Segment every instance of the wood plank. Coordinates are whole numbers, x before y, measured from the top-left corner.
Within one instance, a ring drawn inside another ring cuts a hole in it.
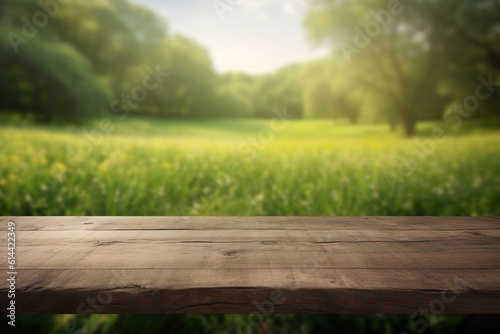
[[[17,246],[16,255],[19,312],[75,313],[90,307],[86,301],[100,295],[101,303],[92,305],[96,313],[190,313],[250,313],[256,311],[255,302],[267,300],[278,289],[287,300],[274,306],[274,312],[397,313],[412,313],[423,307],[444,305],[444,313],[500,313],[500,217],[0,217],[2,227],[10,220],[16,221]],[[0,300],[5,301],[7,286],[5,281],[0,284]],[[6,249],[6,229],[0,232],[0,248]],[[7,270],[7,259],[2,256],[0,268]],[[456,296],[452,303],[446,298]],[[106,296],[112,299],[102,304]]]
[[[387,217],[345,217],[339,216],[317,217],[268,217],[264,216],[244,217],[179,216],[157,217],[60,217],[4,217],[0,218],[2,224],[12,220],[18,223],[18,230],[147,230],[203,230],[207,229],[228,230],[254,230],[258,229],[269,230],[301,230],[305,231],[318,229],[323,230],[368,230],[372,229],[381,230],[445,230],[468,229],[480,230],[491,229],[498,229],[500,223],[497,217],[429,217],[411,216],[405,217],[401,216]]]
[[[23,243],[30,246],[47,245],[57,241],[59,246],[71,244],[108,243],[118,240],[128,243],[135,243],[147,241],[154,243],[216,243],[262,243],[270,245],[282,242],[302,242],[329,243],[342,242],[346,243],[369,242],[409,242],[452,241],[460,244],[485,242],[485,238],[490,241],[500,243],[500,230],[482,230],[478,231],[472,229],[468,230],[454,230],[434,231],[430,233],[426,230],[330,230],[247,230],[243,233],[239,230],[145,230],[140,232],[127,230],[121,231],[98,231],[86,230],[76,233],[72,230],[56,231],[52,230],[30,231],[18,231],[18,239]],[[0,240],[1,245],[6,240]]]
[[[351,313],[413,313],[422,308],[435,309],[447,313],[500,313],[500,284],[498,280],[500,270],[438,270],[428,273],[418,270],[342,269],[287,270],[271,269],[188,269],[160,270],[101,270],[25,270],[21,281],[19,303],[22,307],[22,312],[39,313],[60,313],[62,309],[69,313],[84,313],[89,311],[103,313],[250,313],[265,310],[279,313],[310,312]]]
[[[499,268],[500,258],[499,253],[493,254],[489,252],[472,252],[464,253],[458,250],[454,252],[410,253],[399,254],[388,251],[380,253],[347,253],[331,254],[320,251],[312,252],[276,252],[272,253],[267,251],[246,253],[238,247],[211,249],[209,253],[199,252],[193,253],[154,251],[142,248],[136,249],[122,247],[118,249],[99,250],[87,252],[69,251],[62,253],[58,250],[30,254],[22,253],[18,256],[20,269],[30,269],[34,268],[47,269],[67,269],[77,266],[82,269],[115,268],[143,269],[148,268],[166,269],[171,268],[254,268],[258,269],[281,268],[285,269],[330,268],[419,268],[427,269],[440,268],[462,268],[466,269]]]
[[[185,242],[169,243],[143,237],[141,232],[136,232],[136,239],[131,242],[119,236],[122,232],[115,232],[113,240],[100,240],[100,234],[96,232],[95,241],[90,240],[86,243],[71,243],[62,238],[60,243],[53,239],[45,244],[42,237],[37,245],[25,245],[21,247],[17,254],[18,269],[53,269],[58,268],[63,269],[76,265],[81,268],[160,268],[309,268],[313,265],[319,268],[494,268],[500,268],[500,244],[496,239],[489,243],[479,236],[466,241],[455,241],[446,239],[424,242],[398,241],[388,242],[384,241],[340,242],[327,243],[297,242],[292,241],[243,243],[235,242],[209,242],[211,233],[206,235],[207,242]],[[21,231],[19,244],[24,245]],[[7,267],[6,258],[2,263],[3,268]],[[390,257],[386,254],[398,254]]]

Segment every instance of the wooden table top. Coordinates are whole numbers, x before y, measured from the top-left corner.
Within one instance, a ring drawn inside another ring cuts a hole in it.
[[[412,313],[425,311],[429,313],[500,313],[500,217],[262,217],[1,217],[0,248],[5,252],[1,257],[1,268],[7,278],[7,222],[15,222],[16,244],[15,257],[16,287],[16,311],[24,313],[206,313]],[[8,283],[2,278],[0,297],[3,305],[7,305]]]

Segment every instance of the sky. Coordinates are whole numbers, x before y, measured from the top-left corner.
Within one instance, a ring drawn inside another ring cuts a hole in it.
[[[317,58],[328,54],[327,47],[313,48],[308,41],[306,32],[302,25],[302,20],[307,10],[306,0],[156,0],[132,0],[133,2],[145,5],[167,20],[170,33],[180,33],[193,39],[208,49],[215,68],[218,72],[239,71],[257,74],[269,72],[288,64]]]

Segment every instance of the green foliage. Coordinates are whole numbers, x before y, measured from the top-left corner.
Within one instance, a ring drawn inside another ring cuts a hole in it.
[[[6,98],[1,103],[3,108],[13,108],[22,111],[35,113],[36,119],[44,121],[71,120],[80,120],[86,116],[102,114],[109,104],[109,93],[105,85],[91,72],[90,64],[69,45],[61,43],[51,35],[42,35],[27,44],[20,46],[20,53],[12,56],[12,46],[8,39],[0,39],[0,53],[7,56],[0,58],[0,65],[3,70],[4,88],[3,92]],[[0,35],[5,36],[18,29],[0,22]]]
[[[12,215],[498,215],[500,179],[496,171],[500,169],[500,159],[497,153],[500,136],[494,128],[462,126],[460,130],[455,130],[447,123],[431,123],[421,127],[418,142],[411,140],[397,140],[397,134],[389,134],[383,125],[336,125],[332,122],[290,121],[276,125],[270,142],[260,134],[273,127],[271,120],[247,121],[173,121],[121,120],[116,117],[112,134],[101,134],[98,122],[83,133],[81,129],[64,129],[32,127],[16,128],[4,127],[0,133],[3,153],[0,157],[0,212]],[[435,143],[435,151],[417,162],[408,163],[411,153],[424,151],[436,127],[447,131],[447,144]],[[227,172],[231,163],[237,163],[236,172]]]
[[[257,82],[253,76],[240,73],[229,73],[219,76],[217,97],[215,114],[227,117],[248,117],[255,116],[255,112],[259,99],[258,95],[255,88]]]
[[[352,123],[356,123],[360,116],[363,105],[362,101],[366,98],[363,92],[351,88],[349,84],[349,77],[346,71],[341,69],[341,65],[330,58],[324,58],[307,64],[303,66],[302,73],[302,82],[304,86],[302,99],[305,117],[313,118],[347,119]]]
[[[331,118],[333,113],[332,107],[333,109],[331,94],[329,87],[326,82],[316,82],[316,83],[308,85],[303,94],[304,106],[304,112],[307,118]]]
[[[23,42],[19,43],[19,55],[8,39],[3,39],[0,46],[3,56],[2,67],[6,73],[0,85],[9,86],[12,93],[0,106],[4,110],[36,112],[37,119],[45,121],[64,120],[72,121],[99,115],[105,107],[109,113],[111,96],[118,98],[131,93],[132,89],[143,84],[148,68],[159,68],[170,73],[169,83],[148,93],[148,97],[135,112],[157,113],[155,115],[200,117],[217,111],[215,104],[216,77],[206,51],[195,42],[179,35],[168,36],[165,22],[147,8],[131,4],[128,0],[75,1],[59,6],[56,14],[49,17],[46,24],[38,28],[32,24],[37,33],[33,36],[26,36],[26,24],[23,18],[30,20],[34,13],[43,11],[36,1],[8,1],[2,5],[6,8],[0,12],[3,21],[1,26],[2,36],[14,31]]]
[[[167,70],[170,74],[168,81],[166,90],[158,90],[157,94],[167,94],[166,98],[170,98],[170,103],[164,103],[165,113],[176,116],[204,117],[204,113],[210,113],[214,105],[216,76],[211,64],[210,59],[206,50],[195,42],[185,37],[176,34],[166,41],[164,52],[165,62]]]
[[[220,334],[254,333],[259,334],[287,333],[310,334],[353,333],[373,334],[377,333],[394,334],[405,332],[412,334],[418,334],[422,332],[410,324],[409,315],[386,314],[354,315],[277,314],[269,315],[168,315],[17,315],[17,330],[21,329],[52,334],[70,333],[64,328],[73,328],[77,330],[81,330],[81,334],[142,333],[160,334],[167,333],[189,334],[193,333]],[[477,333],[494,334],[500,324],[498,316],[492,315],[487,316],[475,315],[431,315],[426,318],[429,322],[424,333],[431,334],[473,334]],[[17,333],[16,328],[10,328],[8,333]],[[254,318],[260,316],[263,320],[256,322]],[[54,321],[58,325],[51,325]]]
[[[303,111],[302,98],[301,100],[303,86],[301,80],[301,65],[290,65],[272,74],[272,80],[274,84],[268,92],[266,101],[268,106],[286,106],[288,113],[294,118],[301,118],[303,115]],[[266,94],[264,91],[262,94]]]
[[[207,50],[194,41],[181,35],[170,35],[164,20],[149,9],[126,0],[72,1],[58,6],[57,13],[48,17],[47,24],[37,28],[32,22],[33,14],[43,11],[37,0],[4,0],[0,6],[1,31],[6,36],[13,31],[17,34],[16,47],[8,47],[12,38],[3,39],[1,43],[3,74],[0,78],[0,86],[5,93],[0,108],[11,112],[34,113],[39,121],[77,121],[99,115],[110,108],[110,100],[121,100],[132,113],[157,117],[207,118],[212,117],[273,117],[273,107],[286,108],[292,118],[315,118],[348,119],[351,123],[389,121],[393,129],[398,122],[403,125],[407,136],[413,135],[418,121],[441,119],[445,111],[475,90],[478,75],[497,77],[500,69],[500,33],[497,27],[500,16],[500,8],[494,0],[468,1],[424,1],[402,2],[396,6],[384,0],[312,1],[304,23],[313,42],[332,44],[333,56],[304,63],[288,65],[271,73],[255,76],[238,73],[216,74]],[[159,68],[170,75],[159,86],[148,90],[146,99],[126,101],[136,88],[142,86],[150,68]],[[500,96],[496,94],[481,104],[474,117],[492,117],[500,106]],[[36,30],[35,36],[26,36],[26,30]],[[18,46],[21,53],[13,52]]]
[[[228,87],[226,88],[221,88],[218,94],[217,99],[217,114],[223,116],[229,117],[246,116],[250,116],[252,112],[252,105],[250,100],[247,95],[240,91],[234,87]]]
[[[356,90],[363,86],[363,100],[378,100],[374,106],[391,122],[398,121],[403,124],[407,136],[413,135],[416,123],[420,120],[441,118],[447,105],[452,99],[463,95],[465,90],[469,96],[477,80],[466,80],[464,75],[472,72],[476,75],[496,71],[498,49],[499,30],[494,28],[500,19],[497,1],[438,1],[388,2],[384,0],[362,0],[340,1],[317,0],[312,2],[305,24],[312,39],[318,43],[329,43],[340,61],[344,60],[345,71],[354,82],[349,89]],[[478,15],[485,12],[486,7],[489,12],[485,17],[487,23],[479,23]]]

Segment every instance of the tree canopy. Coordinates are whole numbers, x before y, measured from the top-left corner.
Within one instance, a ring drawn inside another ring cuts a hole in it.
[[[494,59],[498,51],[498,40],[500,32],[497,28],[499,20],[499,3],[495,0],[472,1],[420,0],[411,1],[361,0],[340,1],[313,0],[305,23],[312,40],[318,43],[329,43],[336,55],[338,60],[346,63],[344,67],[348,76],[355,79],[351,89],[356,90],[360,85],[369,99],[380,99],[381,113],[386,113],[388,119],[395,115],[403,125],[407,137],[412,135],[419,120],[431,118],[440,118],[448,103],[465,91],[456,85],[470,88],[470,73],[483,74],[497,70]]]
[[[38,121],[76,121],[114,111],[117,99],[122,107],[135,114],[162,117],[273,117],[273,107],[285,108],[295,118],[345,118],[354,123],[360,121],[387,121],[393,128],[400,123],[408,137],[414,133],[417,122],[432,119],[453,118],[454,106],[463,102],[463,98],[473,93],[480,77],[494,85],[500,69],[500,2],[496,0],[416,0],[412,1],[382,0],[312,0],[303,24],[313,43],[331,45],[332,56],[307,62],[288,65],[269,74],[218,73],[214,70],[208,50],[195,41],[179,34],[171,34],[165,21],[149,9],[126,0],[73,1],[65,3],[30,0],[4,0],[0,5],[0,34],[5,37],[0,42],[2,72],[0,86],[6,94],[0,103],[0,109],[33,114]],[[473,116],[492,116],[500,105],[498,93],[482,102]],[[149,81],[151,69],[169,74],[161,83]]]

